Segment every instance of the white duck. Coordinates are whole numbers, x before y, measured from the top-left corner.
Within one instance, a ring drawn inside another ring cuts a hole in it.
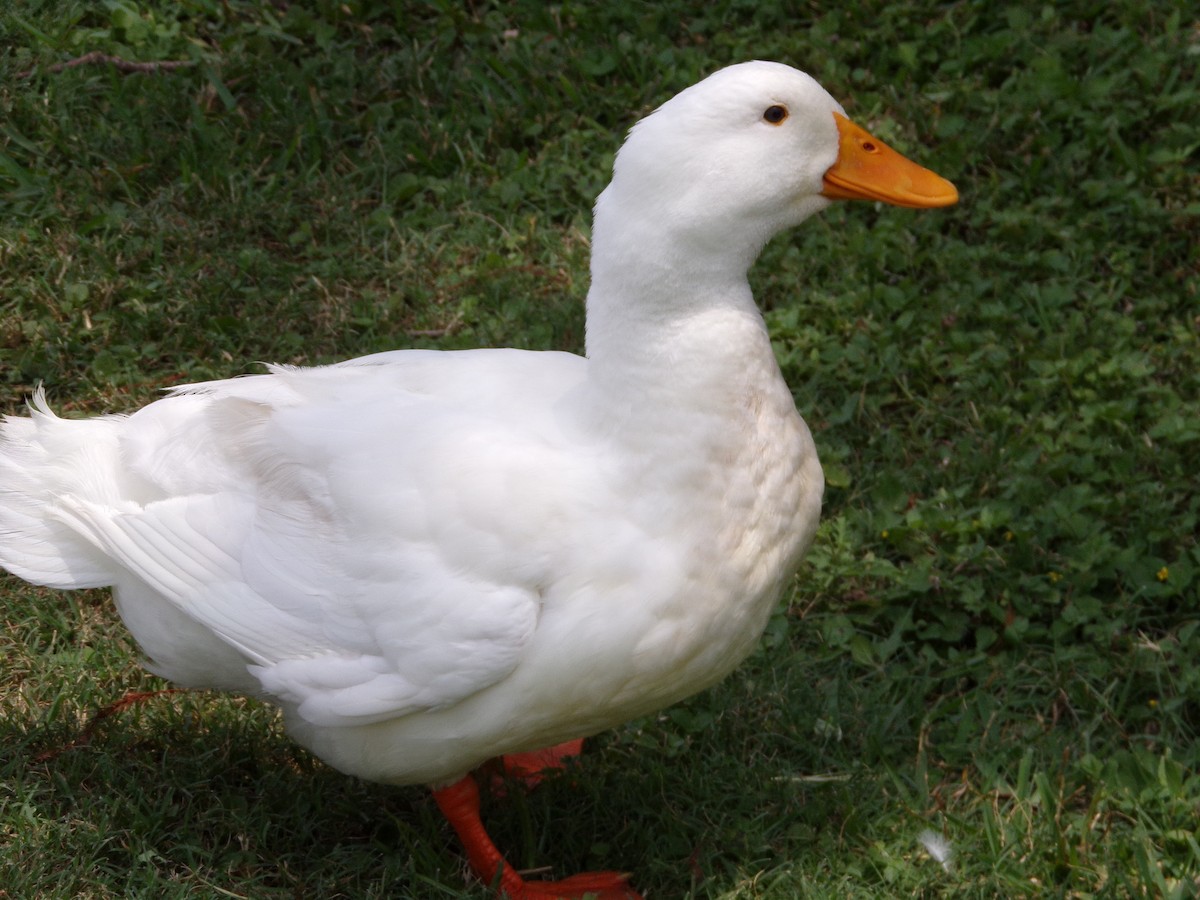
[[[944,206],[958,199],[952,184],[908,161],[845,119],[842,107],[809,76],[779,63],[751,62],[724,69],[674,97],[632,129],[595,208],[586,355],[511,350],[395,351],[315,369],[272,367],[270,374],[190,386],[131,415],[69,421],[54,416],[39,389],[29,418],[7,417],[0,440],[0,564],[23,579],[61,589],[113,585],[117,609],[157,673],[182,685],[246,692],[279,704],[294,738],[340,771],[389,784],[428,783],[462,839],[477,873],[510,897],[637,897],[620,874],[594,872],[558,882],[525,881],[504,863],[479,821],[477,788],[468,773],[490,757],[559,744],[663,707],[715,683],[749,653],[817,527],[823,481],[813,442],[779,370],[745,276],[766,240],[840,198],[863,198],[912,207]]]

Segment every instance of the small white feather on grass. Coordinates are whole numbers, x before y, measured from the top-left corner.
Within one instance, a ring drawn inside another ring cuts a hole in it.
[[[925,830],[918,835],[918,839],[930,856],[940,864],[947,873],[951,872],[953,849],[949,841],[943,836],[931,830]]]

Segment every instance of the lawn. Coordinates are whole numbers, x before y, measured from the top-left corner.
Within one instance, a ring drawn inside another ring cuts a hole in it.
[[[828,481],[823,529],[755,655],[719,687],[596,739],[569,775],[487,805],[491,833],[517,866],[627,869],[647,898],[1192,897],[1200,890],[1200,492],[1195,488],[1200,436],[1200,9],[1190,3],[746,2],[245,2],[241,0],[15,0],[0,17],[0,411],[15,413],[38,382],[68,415],[128,410],[174,384],[253,371],[259,361],[313,364],[394,347],[582,349],[590,208],[628,125],[681,88],[731,61],[775,58],[811,72],[871,131],[958,184],[961,204],[935,213],[841,204],[770,244],[751,276],[785,375],[820,447]],[[460,851],[425,790],[372,786],[335,773],[288,742],[268,706],[222,695],[165,694],[84,727],[125,692],[165,686],[144,672],[103,591],[58,594],[0,575],[0,897],[488,897],[464,878]],[[95,50],[135,62],[187,62],[146,73],[64,63]],[[931,833],[953,849],[944,865],[928,848]]]

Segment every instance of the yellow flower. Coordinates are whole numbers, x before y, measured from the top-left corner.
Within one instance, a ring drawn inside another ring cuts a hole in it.
[[[1051,583],[1056,583],[1060,581],[1063,576],[1059,573],[1055,571],[1051,571],[1048,576]]]
[[[1159,702],[1156,698],[1152,698],[1148,700],[1148,706],[1152,709],[1157,709]]]
[[[1169,577],[1169,571],[1167,567],[1163,566],[1156,574],[1157,580],[1161,582],[1166,582]]]
[[[889,530],[885,529],[881,531],[881,538],[886,539],[889,537]]]
[[[1004,533],[1004,540],[1007,542],[1011,542],[1015,537],[1014,533],[1010,530],[1009,530]]]

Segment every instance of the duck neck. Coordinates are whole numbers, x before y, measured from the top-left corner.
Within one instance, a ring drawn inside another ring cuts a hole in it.
[[[592,245],[591,285],[587,300],[587,331],[586,352],[593,381],[608,390],[627,391],[668,381],[675,384],[689,372],[707,371],[717,377],[748,350],[747,342],[769,352],[769,340],[745,276],[762,244],[753,239],[743,248],[725,235],[718,236],[684,232],[643,216],[622,216],[618,200],[607,190],[597,203]]]

